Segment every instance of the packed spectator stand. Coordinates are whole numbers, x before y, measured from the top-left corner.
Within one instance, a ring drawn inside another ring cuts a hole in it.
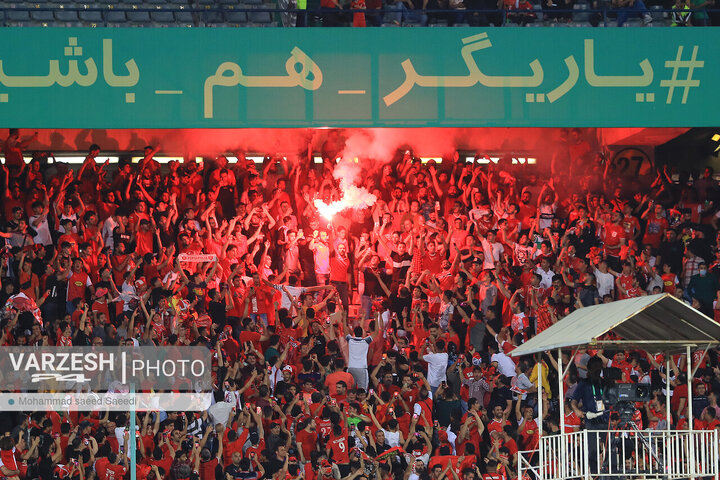
[[[700,26],[719,25],[720,11],[712,0],[661,1],[657,0],[579,0],[552,1],[512,0],[427,0],[415,2],[411,0],[354,0],[350,1],[322,0],[112,0],[97,1],[37,0],[25,1],[0,1],[0,25],[9,27],[26,26],[54,27],[321,27],[469,26],[474,27],[501,26]]]
[[[506,164],[467,163],[457,154],[441,161],[422,162],[409,151],[398,151],[394,158],[360,159],[356,184],[378,197],[370,208],[343,210],[331,219],[318,214],[315,199],[328,203],[344,197],[334,176],[336,152],[326,151],[321,165],[313,162],[311,154],[266,157],[259,166],[239,152],[205,161],[161,164],[154,159],[161,146],[148,146],[139,162],[121,161],[116,167],[102,161],[101,146],[92,145],[82,166],[74,170],[38,151],[26,165],[22,150],[31,149],[35,138],[13,129],[3,143],[2,301],[1,346],[127,346],[202,345],[213,358],[214,404],[205,412],[138,412],[138,432],[130,432],[128,412],[0,412],[0,469],[4,477],[26,479],[115,479],[128,476],[131,434],[136,436],[137,479],[267,479],[459,480],[516,478],[518,453],[536,448],[540,421],[544,435],[558,434],[562,414],[566,431],[581,430],[586,410],[574,392],[588,377],[588,364],[613,369],[619,383],[650,384],[652,400],[638,405],[633,417],[641,429],[664,429],[665,391],[669,382],[673,429],[717,429],[720,425],[718,350],[693,352],[693,419],[686,418],[688,393],[683,354],[667,359],[653,351],[584,349],[566,353],[565,399],[558,400],[557,365],[553,355],[516,359],[509,352],[578,308],[666,291],[713,318],[720,316],[719,187],[711,169],[679,178],[670,166],[658,166],[648,179],[625,179],[574,131],[555,154],[568,162],[525,171]],[[16,307],[19,293],[39,307],[38,317]],[[541,409],[536,393],[542,383]]]

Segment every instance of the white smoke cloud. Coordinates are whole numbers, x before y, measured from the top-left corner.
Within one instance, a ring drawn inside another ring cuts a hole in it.
[[[314,200],[314,204],[320,214],[329,220],[336,214],[342,211],[350,208],[361,209],[371,207],[377,201],[377,197],[369,192],[366,188],[357,186],[356,183],[361,177],[362,170],[358,164],[351,160],[343,159],[335,166],[333,173],[333,177],[339,181],[339,187],[341,191],[341,198],[328,204],[319,199]]]

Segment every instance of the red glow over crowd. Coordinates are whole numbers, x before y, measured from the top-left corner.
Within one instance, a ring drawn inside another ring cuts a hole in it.
[[[496,164],[467,163],[457,155],[425,163],[402,149],[391,158],[358,160],[357,178],[344,179],[376,199],[369,208],[348,208],[328,219],[318,214],[315,199],[328,203],[343,199],[333,154],[317,165],[308,156],[268,157],[258,165],[238,153],[236,164],[223,157],[198,162],[160,164],[154,159],[160,147],[146,147],[143,160],[110,165],[99,161],[102,146],[92,145],[83,166],[73,170],[38,153],[27,165],[22,155],[34,139],[12,129],[3,145],[5,160],[0,177],[2,190],[1,346],[206,346],[213,363],[214,404],[205,412],[138,412],[136,432],[129,432],[129,413],[46,411],[0,413],[0,476],[10,479],[129,479],[129,449],[135,444],[137,479],[461,480],[516,478],[518,452],[536,449],[540,422],[545,435],[557,434],[563,415],[566,432],[588,427],[587,386],[599,368],[615,368],[620,382],[650,384],[653,399],[637,406],[634,419],[642,429],[665,428],[665,388],[671,388],[672,428],[717,429],[720,424],[718,350],[694,352],[693,419],[689,419],[683,354],[670,358],[670,372],[659,352],[621,349],[566,352],[565,398],[558,399],[557,364],[552,356],[512,358],[512,350],[578,308],[666,291],[711,317],[718,317],[720,188],[710,169],[679,183],[671,167],[654,167],[645,179],[623,177],[615,165],[596,156],[576,132],[557,149],[567,165],[521,169],[502,160]],[[604,424],[617,425],[617,414],[610,412]]]

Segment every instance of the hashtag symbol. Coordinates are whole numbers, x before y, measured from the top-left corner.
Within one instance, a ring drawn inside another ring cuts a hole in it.
[[[673,69],[671,79],[661,80],[660,86],[669,88],[666,103],[671,105],[675,87],[684,88],[682,99],[682,104],[686,103],[690,87],[699,87],[700,81],[692,78],[693,74],[695,68],[700,68],[704,67],[704,61],[700,61],[696,60],[698,50],[698,46],[694,46],[691,58],[690,60],[682,60],[683,46],[678,46],[677,54],[675,60],[670,60],[665,62],[665,67]],[[686,79],[678,79],[678,73],[681,68],[688,68]]]

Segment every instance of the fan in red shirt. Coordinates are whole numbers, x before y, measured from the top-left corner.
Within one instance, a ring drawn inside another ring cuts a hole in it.
[[[629,240],[635,240],[639,233],[640,229],[640,225],[638,220],[632,214],[633,207],[629,203],[625,203],[623,207],[623,215],[622,224],[627,234],[626,238]]]
[[[645,233],[642,239],[642,243],[650,245],[655,249],[660,248],[660,243],[669,225],[668,221],[665,219],[662,205],[658,204],[654,205],[652,199],[649,202],[649,208],[643,213],[642,218],[648,217]],[[653,213],[651,214],[651,209]]]
[[[72,266],[72,271],[68,274],[67,296],[66,300],[69,302],[77,298],[86,299],[86,292],[88,289],[94,294],[94,290],[89,275],[84,270],[84,266],[82,260],[78,259],[74,259]]]
[[[124,478],[127,470],[125,465],[127,464],[127,459],[125,455],[121,456],[114,452],[110,452],[107,457],[102,457],[97,460],[95,464],[95,470],[97,473],[97,480],[120,480]]]
[[[493,419],[488,423],[487,428],[488,432],[493,440],[493,441],[497,441],[501,440],[502,434],[506,425],[510,425],[509,421],[505,418],[504,413],[503,407],[500,405],[495,405],[492,411]]]
[[[621,213],[616,210],[612,212],[611,223],[604,223],[604,235],[603,240],[606,254],[614,257],[619,258],[621,249],[627,242],[627,233],[621,222],[622,218]]]
[[[622,267],[622,274],[616,278],[616,284],[619,288],[619,292],[618,299],[620,300],[628,298],[627,293],[633,286],[634,277],[631,263],[625,262]]]
[[[269,313],[272,308],[272,304],[274,289],[262,282],[258,273],[254,272],[252,276],[253,280],[253,285],[247,291],[244,301],[247,308],[247,315],[256,321],[261,320],[266,328],[268,324]]]
[[[332,426],[327,445],[328,456],[331,455],[334,462],[342,466],[349,465],[350,461],[349,453],[348,430],[344,427],[336,424]],[[343,419],[342,424],[345,425],[344,417]]]
[[[539,435],[537,423],[534,418],[534,412],[532,407],[526,405],[521,408],[521,401],[516,401],[516,417],[519,423],[518,430],[518,436],[520,440],[520,448],[525,451],[536,450],[539,440]]]
[[[317,426],[315,419],[312,418],[307,420],[297,432],[296,435],[296,440],[299,456],[301,462],[309,462],[311,458],[311,453],[316,450],[317,443],[318,439]]]
[[[213,429],[212,425],[208,428],[199,447],[201,449],[200,454],[200,458],[201,462],[199,468],[200,480],[215,480],[215,470],[222,460],[223,440],[222,430],[224,430],[224,425],[219,425],[220,430],[217,438],[218,442],[218,449],[217,454],[213,457],[209,449],[203,447],[210,433]]]
[[[353,12],[353,27],[366,27],[365,13],[361,12]],[[351,0],[351,9],[356,10],[366,10],[365,0]]]
[[[666,293],[675,294],[676,289],[679,284],[679,280],[676,274],[671,271],[671,266],[667,263],[663,263],[662,268],[663,273],[661,276],[663,283],[663,292]]]
[[[456,442],[457,448],[457,453],[460,455],[465,453],[465,445],[466,441],[476,446],[480,443],[485,427],[480,417],[480,402],[475,398],[470,398],[467,403],[468,405],[468,410],[461,419],[461,425],[460,434]]]
[[[437,245],[434,237],[426,242],[424,233],[421,237],[419,249],[421,256],[422,270],[428,270],[435,275],[442,273],[442,265],[444,258],[437,250]]]
[[[5,436],[0,439],[0,471],[1,475],[9,479],[16,478],[24,478],[26,475],[28,465],[20,463],[17,458],[18,452],[15,446],[15,442],[11,436]],[[35,441],[36,445],[38,442],[36,439]],[[39,439],[39,437],[34,438]]]
[[[580,431],[581,423],[581,419],[575,412],[572,408],[571,404],[569,399],[565,399],[564,406],[564,414],[565,426],[564,433],[574,433]]]

